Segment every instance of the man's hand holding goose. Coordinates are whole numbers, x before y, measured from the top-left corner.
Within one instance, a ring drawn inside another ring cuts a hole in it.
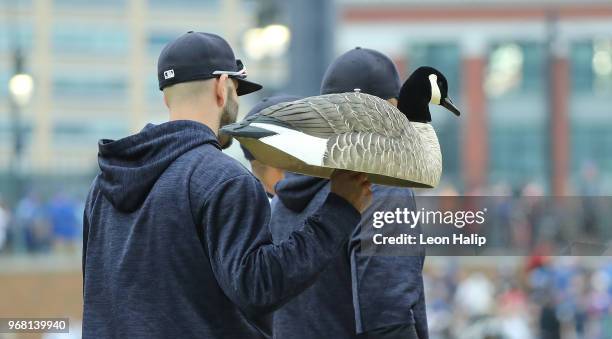
[[[363,213],[371,203],[372,194],[371,189],[371,185],[366,175],[367,174],[343,170],[335,170],[331,176],[331,192],[335,193],[343,198],[353,205],[360,213]]]

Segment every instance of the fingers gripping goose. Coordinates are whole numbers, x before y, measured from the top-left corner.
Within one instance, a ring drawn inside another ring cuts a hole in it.
[[[220,131],[236,138],[261,161],[270,165],[303,174],[329,178],[335,168],[367,173],[371,183],[411,187],[436,187],[441,176],[442,160],[437,137],[430,124],[429,103],[442,105],[457,115],[459,111],[448,97],[446,78],[438,71],[429,67],[421,67],[415,71],[402,87],[399,99],[400,110],[377,97],[357,92],[315,96],[292,102],[275,105],[241,122],[226,126]]]

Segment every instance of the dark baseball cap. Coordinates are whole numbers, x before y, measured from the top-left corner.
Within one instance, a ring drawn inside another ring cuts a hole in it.
[[[357,88],[363,93],[377,96],[383,99],[397,98],[401,87],[399,74],[395,65],[391,59],[385,55],[375,50],[357,47],[338,57],[328,68],[324,76],[321,86],[320,93],[325,94],[352,92]]]
[[[245,117],[245,119],[267,108],[281,103],[290,102],[302,99],[301,97],[296,96],[292,95],[280,94],[278,95],[264,98],[260,101],[249,111]],[[255,160],[254,156],[244,147],[240,145],[246,159],[250,161]]]
[[[237,95],[244,95],[262,89],[261,85],[246,80],[247,75],[246,69],[240,60],[236,59],[232,49],[228,43],[218,35],[207,33],[189,31],[166,45],[159,56],[158,63],[158,78],[160,90],[178,83],[215,78],[225,74],[238,81]]]

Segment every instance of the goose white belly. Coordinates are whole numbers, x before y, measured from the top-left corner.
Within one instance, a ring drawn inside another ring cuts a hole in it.
[[[290,155],[309,165],[316,166],[322,166],[327,147],[327,139],[313,136],[291,129],[276,125],[263,123],[253,123],[252,126],[279,133],[277,134],[260,138],[259,141]]]

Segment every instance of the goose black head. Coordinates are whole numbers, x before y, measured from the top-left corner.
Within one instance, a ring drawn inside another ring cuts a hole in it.
[[[398,101],[398,109],[406,115],[410,121],[426,123],[431,122],[431,117],[428,104],[436,104],[444,107],[459,117],[460,111],[448,96],[448,83],[444,75],[433,67],[423,66],[415,70],[405,82],[400,91]]]

